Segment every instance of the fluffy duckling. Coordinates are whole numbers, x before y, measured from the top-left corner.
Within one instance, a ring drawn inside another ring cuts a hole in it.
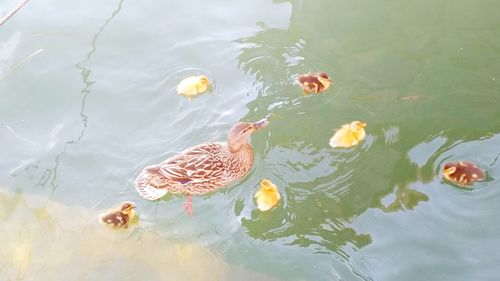
[[[354,121],[349,124],[343,125],[334,135],[329,142],[330,146],[335,147],[351,147],[356,145],[364,138],[366,134],[364,129],[367,125],[366,123],[359,121]]]
[[[273,208],[278,204],[281,197],[278,189],[273,183],[266,179],[262,179],[260,182],[260,190],[255,193],[255,198],[257,205],[258,209],[262,211],[267,211]]]
[[[477,181],[484,181],[486,178],[486,173],[481,169],[472,163],[465,161],[461,161],[454,163],[446,163],[443,168],[443,176],[445,179],[450,181],[461,187],[467,187],[471,185]]]
[[[184,79],[178,84],[177,89],[178,94],[187,95],[185,96],[191,97],[195,96],[204,92],[207,90],[209,85],[210,85],[210,81],[207,76],[203,75],[199,75],[201,76],[191,76]]]
[[[316,93],[318,94],[324,91],[331,85],[332,81],[327,73],[323,72],[317,73],[312,73],[300,75],[297,80],[300,86],[304,91],[305,96],[311,93]]]
[[[109,226],[116,229],[121,229],[119,228],[127,229],[129,225],[133,221],[136,216],[135,208],[135,204],[131,202],[123,202],[117,207],[112,209],[106,213],[100,215],[99,220],[101,223]]]

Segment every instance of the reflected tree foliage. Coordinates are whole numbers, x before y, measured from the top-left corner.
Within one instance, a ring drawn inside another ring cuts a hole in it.
[[[370,233],[357,233],[352,224],[355,218],[371,208],[377,208],[385,212],[414,210],[419,204],[431,200],[424,192],[413,187],[413,183],[430,181],[436,176],[440,163],[435,163],[441,153],[457,143],[491,136],[500,129],[494,122],[500,115],[500,108],[485,107],[490,103],[499,101],[495,85],[482,83],[473,70],[461,67],[467,61],[483,69],[493,69],[499,66],[476,56],[458,58],[448,47],[451,43],[446,39],[447,26],[438,24],[446,7],[430,13],[425,21],[415,18],[410,7],[402,7],[398,2],[374,3],[370,7],[349,5],[349,11],[341,1],[319,2],[288,1],[293,7],[288,29],[277,29],[260,24],[261,30],[252,36],[237,40],[242,50],[238,58],[242,70],[258,79],[258,98],[248,104],[249,112],[246,121],[270,114],[271,122],[263,168],[282,180],[281,189],[285,194],[285,202],[270,214],[264,214],[254,210],[249,218],[243,219],[243,225],[251,236],[263,240],[286,239],[291,244],[314,248],[318,251],[333,251],[342,255],[346,246],[358,249],[371,243]],[[333,149],[327,146],[334,129],[353,120],[362,120],[368,123],[368,137],[361,146],[353,149]],[[311,71],[327,71],[335,81],[334,87],[323,94],[305,97],[294,82],[294,76]],[[409,151],[419,144],[429,142],[434,135],[445,138],[445,143],[419,166],[410,159]],[[488,108],[478,113],[468,112],[471,106]],[[420,31],[412,36],[400,28],[405,21],[407,30]],[[397,135],[388,137],[384,134],[391,128],[397,128]],[[470,35],[474,34],[473,28],[465,28],[461,32]],[[385,205],[380,202],[391,195],[394,200]],[[451,98],[456,105],[465,105],[453,108],[448,105]],[[484,56],[496,56],[490,51],[485,51]],[[468,114],[466,125],[462,122],[464,114]],[[257,135],[254,140],[257,146],[261,141]]]

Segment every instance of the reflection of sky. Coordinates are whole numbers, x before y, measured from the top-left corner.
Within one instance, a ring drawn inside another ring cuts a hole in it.
[[[384,199],[385,208],[368,210],[355,220],[354,225],[361,231],[369,231],[373,238],[373,242],[354,257],[378,280],[435,280],[435,276],[450,276],[451,271],[455,280],[494,280],[498,275],[497,258],[500,228],[495,222],[500,208],[497,201],[500,194],[498,187],[500,176],[500,164],[499,157],[500,134],[479,140],[456,142],[445,142],[446,138],[438,135],[416,146],[411,150],[413,155],[420,150],[424,156],[416,159],[427,159],[431,150],[430,162],[423,162],[424,168],[429,165],[433,170],[433,179],[424,182],[416,181],[409,184],[411,188],[397,188],[395,194]],[[439,173],[440,166],[446,161],[455,161],[462,159],[471,160],[487,171],[491,178],[488,182],[475,183],[473,191],[459,189],[441,180]],[[407,208],[406,202],[411,199],[406,192],[424,193],[430,200],[411,212],[391,212]],[[383,216],[382,211],[391,213]]]
[[[446,27],[427,23],[415,23],[409,9],[404,9],[410,18],[405,21],[393,9],[396,4],[387,2],[376,6],[362,8],[333,2],[305,5],[292,1],[293,11],[289,29],[264,28],[254,35],[237,40],[241,45],[240,66],[243,71],[254,76],[258,82],[259,98],[248,104],[251,117],[271,112],[270,143],[264,162],[285,192],[285,203],[274,212],[284,220],[265,219],[257,213],[243,212],[243,223],[252,237],[268,240],[278,239],[293,240],[292,244],[303,246],[318,245],[341,255],[351,245],[365,247],[373,241],[369,230],[352,227],[357,217],[372,209],[381,210],[388,214],[413,212],[433,199],[417,185],[433,181],[441,153],[454,144],[475,139],[491,129],[493,125],[484,126],[484,120],[496,115],[494,110],[488,110],[482,117],[474,113],[466,125],[456,121],[456,116],[463,116],[464,106],[470,101],[464,96],[452,94],[451,89],[459,86],[457,82],[447,91],[437,80],[451,81],[441,73],[440,64],[446,65],[455,54],[447,49],[449,42],[445,39],[436,40],[432,34],[423,32],[417,35],[419,44],[415,44],[416,38],[398,32],[403,22],[414,28],[425,30],[432,27],[434,33],[446,32]],[[368,135],[358,150],[340,152],[326,147],[331,130],[351,120],[362,120],[368,123]],[[333,74],[334,86],[322,95],[305,98],[301,96],[293,80],[294,75],[311,71],[326,71]],[[320,10],[332,13],[322,18]],[[466,75],[457,75],[462,81],[466,81]],[[442,61],[434,61],[437,53]],[[359,11],[372,9],[369,14]],[[484,87],[491,93],[490,85]],[[450,106],[451,99],[457,107]]]
[[[8,40],[4,42],[0,42],[0,81],[4,79],[3,78],[6,74],[6,72],[10,70],[13,66],[13,62],[14,54],[21,37],[21,35],[19,32],[15,32]]]
[[[408,155],[411,161],[421,167],[430,159],[432,155],[438,151],[440,147],[446,143],[447,141],[446,137],[441,136],[437,136],[429,141],[424,142],[417,145],[408,151]]]

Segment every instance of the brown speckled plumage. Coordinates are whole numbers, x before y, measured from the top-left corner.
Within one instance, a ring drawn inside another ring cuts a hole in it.
[[[112,209],[108,212],[100,215],[99,220],[101,223],[109,226],[116,229],[120,229],[121,228],[126,229],[129,225],[136,215],[134,210],[136,205],[131,202],[123,202],[118,206]]]
[[[461,161],[454,163],[446,163],[443,169],[443,177],[448,180],[456,184],[461,187],[466,187],[471,185],[477,181],[483,181],[486,179],[486,175],[484,171],[472,163],[465,161]]]
[[[209,142],[187,149],[179,154],[169,158],[159,164],[149,166],[143,169],[136,179],[136,189],[140,195],[149,200],[154,200],[163,196],[168,192],[179,194],[204,194],[225,186],[247,175],[252,167],[254,159],[252,147],[245,141],[250,134],[249,129],[244,132],[240,130],[233,130],[236,126],[232,129],[234,133],[244,136],[244,141],[238,151],[232,152],[227,143],[219,143]],[[241,127],[248,126],[253,131],[258,129],[255,124],[247,123],[239,123]],[[230,135],[228,138],[229,142],[234,137]]]
[[[109,225],[113,227],[114,228],[128,228],[129,220],[129,216],[121,213],[122,212],[114,212],[116,213],[111,213],[101,217],[100,219],[101,223]]]
[[[297,79],[300,86],[304,91],[305,94],[307,95],[311,93],[320,93],[326,90],[330,86],[331,82],[330,78],[328,74],[324,72],[317,73],[312,73],[299,75]]]

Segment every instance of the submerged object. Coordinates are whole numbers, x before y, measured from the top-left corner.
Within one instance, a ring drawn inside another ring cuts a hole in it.
[[[254,123],[240,122],[232,127],[228,134],[227,143],[207,142],[187,149],[177,155],[173,156],[158,164],[152,165],[143,169],[136,179],[136,189],[141,196],[149,200],[155,200],[162,197],[168,192],[188,195],[188,200],[184,206],[188,213],[191,213],[191,194],[204,194],[225,186],[246,176],[252,168],[254,158],[253,151],[248,139],[252,133],[266,127],[269,123],[266,118]]]
[[[122,228],[127,229],[129,225],[133,222],[136,217],[135,204],[131,202],[122,202],[119,206],[112,209],[106,213],[100,215],[99,220],[101,223],[109,226],[116,229]]]
[[[454,163],[452,162],[446,163],[443,168],[443,177],[447,180],[461,187],[467,187],[471,185],[477,181],[484,181],[486,178],[486,173],[482,169],[470,162],[464,161],[459,161]]]
[[[366,134],[364,129],[367,125],[366,123],[359,121],[354,121],[349,124],[343,125],[334,135],[329,142],[330,146],[334,147],[351,147],[356,145],[364,138]]]
[[[311,93],[316,93],[318,94],[326,90],[331,85],[332,81],[327,73],[323,72],[317,73],[312,73],[300,75],[297,80],[300,86],[304,91],[305,94],[307,95]]]
[[[267,211],[273,208],[278,204],[281,197],[278,188],[270,181],[266,179],[262,179],[260,182],[260,189],[255,194],[255,198],[258,209],[262,211]]]
[[[177,90],[178,94],[187,95],[185,96],[192,97],[198,95],[206,91],[211,82],[210,81],[207,76],[203,75],[199,75],[201,76],[191,76],[184,79],[177,85]]]

